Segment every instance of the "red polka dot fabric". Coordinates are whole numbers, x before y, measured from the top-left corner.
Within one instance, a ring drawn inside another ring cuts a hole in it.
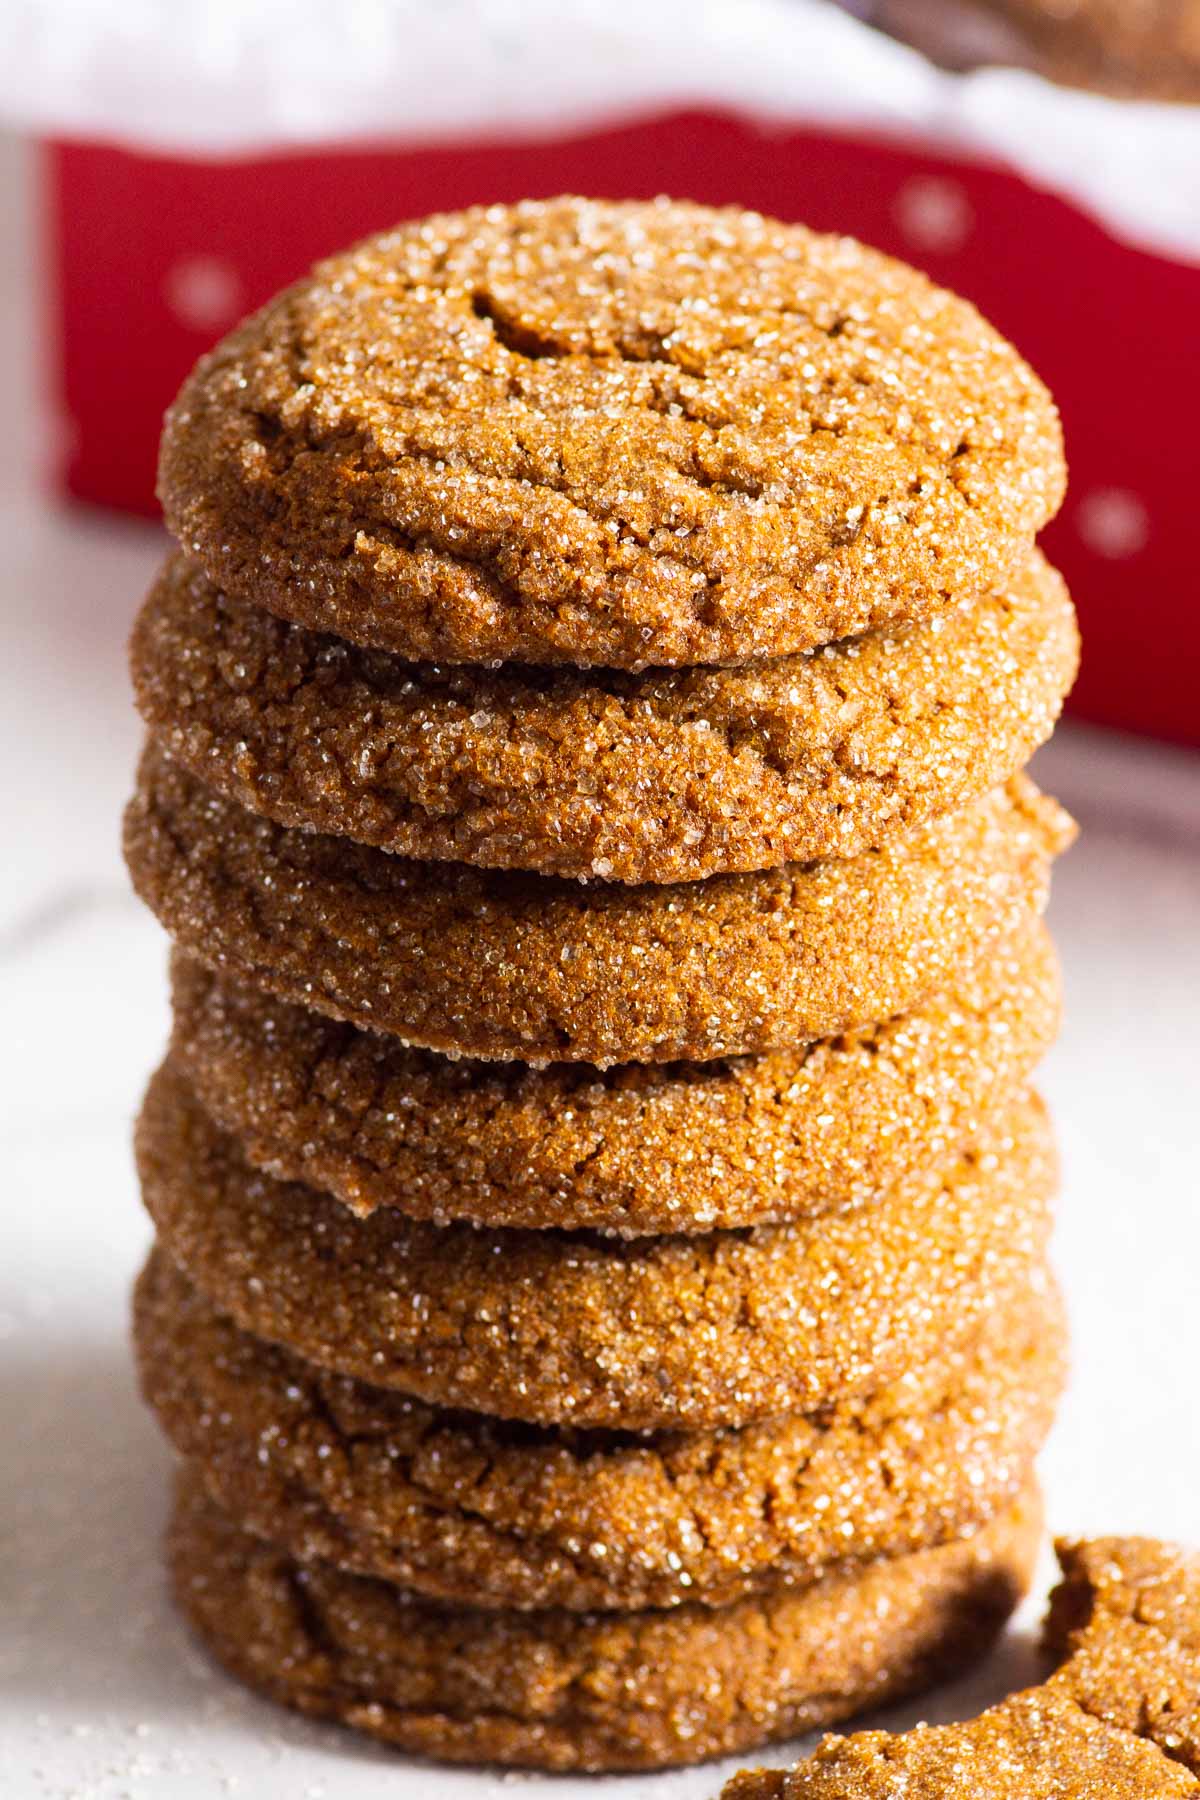
[[[291,154],[233,162],[191,162],[79,144],[47,147],[55,261],[55,355],[63,488],[80,499],[152,513],[155,454],[163,410],[200,351],[317,257],[397,220],[440,209],[572,190],[626,197],[669,192],[712,203],[735,203],[863,238],[926,269],[936,280],[968,296],[1019,346],[1053,390],[1063,411],[1072,481],[1068,502],[1044,542],[1073,587],[1087,650],[1072,710],[1094,721],[1200,744],[1200,623],[1191,528],[1200,376],[1194,333],[1200,313],[1200,270],[1121,245],[1084,213],[999,168],[952,161],[906,146],[806,132],[764,132],[723,115],[690,112],[548,141]]]

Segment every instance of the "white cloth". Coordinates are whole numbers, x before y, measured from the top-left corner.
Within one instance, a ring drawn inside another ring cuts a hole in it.
[[[708,103],[770,123],[818,124],[910,136],[928,146],[1004,161],[1034,181],[1076,200],[1120,236],[1180,258],[1200,260],[1200,108],[1137,104],[1064,90],[1028,74],[1005,69],[949,76],[824,0],[335,0],[5,0],[0,7],[0,122],[39,133],[95,138],[201,155],[326,142],[433,140],[554,131],[676,106]]]

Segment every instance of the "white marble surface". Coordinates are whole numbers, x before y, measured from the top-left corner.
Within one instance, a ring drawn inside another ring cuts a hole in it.
[[[261,1800],[376,1800],[377,1795],[472,1800],[515,1784],[557,1797],[596,1790],[596,1783],[445,1773],[397,1760],[252,1700],[209,1666],[168,1610],[157,1556],[169,1460],[134,1395],[124,1329],[128,1287],[148,1239],[129,1164],[129,1122],[166,1030],[162,938],[128,893],[117,853],[118,818],[138,739],[125,685],[122,639],[162,544],[154,531],[55,509],[37,495],[29,284],[15,259],[0,274],[0,379],[9,427],[0,438],[0,600],[5,615],[0,696],[4,855],[0,861],[0,1136],[6,1192],[0,1214],[0,1792],[17,1800],[166,1800],[242,1794]],[[1146,1530],[1200,1541],[1200,1465],[1195,1380],[1200,1361],[1200,1111],[1200,761],[1150,747],[1068,730],[1039,762],[1039,775],[1077,810],[1084,836],[1060,867],[1052,913],[1067,970],[1068,1025],[1044,1075],[1063,1138],[1065,1181],[1056,1251],[1073,1312],[1076,1374],[1045,1463],[1052,1526],[1067,1531]],[[897,1717],[968,1712],[1030,1670],[1029,1633],[1019,1628],[977,1680]],[[604,1792],[674,1800],[716,1793],[719,1770],[605,1782]],[[22,160],[0,152],[0,220],[7,232],[24,217]]]

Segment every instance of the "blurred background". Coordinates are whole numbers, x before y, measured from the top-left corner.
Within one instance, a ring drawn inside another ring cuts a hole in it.
[[[1067,970],[1067,1025],[1044,1082],[1059,1117],[1066,1170],[1058,1253],[1073,1312],[1077,1376],[1046,1462],[1052,1525],[1072,1531],[1142,1529],[1200,1540],[1194,1372],[1200,1360],[1200,1026],[1200,612],[1194,531],[1200,367],[1200,0],[605,0],[423,0],[239,0],[8,0],[0,10],[0,533],[0,723],[5,829],[0,865],[0,1131],[7,1191],[0,1217],[0,1577],[0,1792],[25,1795],[278,1795],[479,1794],[490,1777],[417,1772],[261,1707],[210,1671],[166,1609],[156,1555],[166,1456],[134,1397],[124,1333],[126,1290],[147,1238],[132,1185],[127,1126],[166,1032],[162,940],[127,891],[115,845],[138,739],[123,666],[126,630],[164,548],[152,492],[160,415],[198,353],[315,258],[366,232],[430,210],[563,191],[734,202],[880,244],[973,299],[1019,346],[1056,393],[1064,415],[1073,487],[1044,544],[1068,577],[1084,627],[1084,668],[1064,727],[1034,769],[1085,828],[1059,872],[1052,918]],[[1029,1666],[1018,1639],[974,1688],[939,1703],[963,1712]],[[718,1777],[705,1771],[623,1784],[627,1794],[707,1795]]]
[[[1190,504],[1200,377],[1193,336],[1200,307],[1200,106],[1145,104],[1158,91],[1200,93],[1200,31],[1188,0],[882,0],[854,9],[902,31],[946,64],[985,59],[967,81],[821,0],[588,5],[494,4],[201,7],[70,8],[16,3],[17,27],[7,75],[9,113],[37,131],[38,224],[45,261],[40,327],[55,444],[48,476],[60,493],[111,509],[153,516],[155,449],[162,411],[198,353],[320,255],[400,218],[467,204],[572,190],[633,197],[665,192],[742,205],[861,237],[911,261],[977,302],[1038,368],[1062,406],[1074,479],[1069,502],[1045,541],[1079,598],[1089,650],[1073,703],[1078,716],[1188,742],[1200,739],[1200,709],[1180,651],[1200,652],[1191,594]],[[1103,86],[1109,94],[1029,78],[1018,62]],[[1128,678],[1129,621],[1154,619],[1139,646],[1138,681]]]

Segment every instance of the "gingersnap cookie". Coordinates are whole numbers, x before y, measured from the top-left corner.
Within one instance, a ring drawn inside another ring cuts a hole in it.
[[[244,1332],[212,1307],[160,1249],[154,1250],[135,1290],[134,1333],[143,1392],[176,1449],[200,1469],[211,1495],[240,1523],[306,1561],[316,1558],[432,1596],[481,1607],[616,1609],[730,1603],[750,1593],[813,1582],[877,1559],[910,1554],[970,1534],[1014,1499],[1051,1424],[1064,1373],[1065,1335],[1061,1298],[1041,1272],[971,1337],[869,1398],[731,1430],[651,1435],[547,1430],[437,1409],[397,1393],[331,1374]]]
[[[630,883],[675,881],[858,852],[909,826],[965,804],[1020,769],[1049,734],[1077,668],[1078,640],[1072,605],[1060,578],[1036,556],[998,593],[914,625],[747,667],[630,673],[419,666],[282,622],[255,606],[218,593],[198,567],[176,556],[163,571],[134,628],[130,657],[137,701],[157,742],[194,774],[246,807],[286,825],[311,827],[410,856]]]
[[[384,233],[324,262],[203,358],[166,418],[159,485],[168,527],[223,591],[305,624],[415,660],[624,666],[735,662],[794,652],[903,619],[922,618],[1000,585],[1060,503],[1065,475],[1058,416],[1044,388],[1012,348],[971,307],[912,270],[856,243],[742,212],[666,201],[616,203],[567,197],[437,216]]]
[[[823,1740],[810,1760],[788,1770],[764,1770],[738,1775],[723,1789],[723,1800],[890,1800],[901,1793],[909,1800],[1080,1800],[1155,1800],[1200,1795],[1200,1558],[1167,1544],[1144,1538],[1103,1538],[1056,1544],[1064,1578],[1052,1596],[1044,1633],[1045,1648],[1060,1664],[1044,1685],[1019,1693],[968,1722],[892,1735],[877,1730]]]
[[[878,0],[879,22],[951,68],[1003,63],[1032,68],[1060,82],[1113,94],[1185,102],[1200,99],[1200,0],[1051,0]]]
[[[134,886],[178,942],[201,959],[284,998],[436,1050],[479,1057],[591,1062],[698,1060],[804,1042],[911,1009],[991,944],[1026,923],[1044,905],[1050,859],[1070,838],[1068,819],[1023,777],[875,852],[687,885],[632,888],[410,861],[342,839],[275,825],[222,798],[151,745],[126,816],[125,850]]]
[[[301,1712],[342,1722],[407,1751],[446,1761],[581,1770],[647,1769],[688,1763],[795,1735],[921,1688],[985,1649],[1031,1580],[1040,1532],[1040,1509],[1035,1488],[972,1537],[798,1591],[756,1596],[720,1610],[694,1606],[619,1614],[508,1613],[450,1609],[321,1562],[302,1562],[240,1527],[210,1500],[197,1471],[182,1471],[168,1543],[175,1598],[199,1636],[233,1675]]]
[[[534,1070],[523,1064],[450,1060],[276,999],[176,951],[171,964],[174,1027],[170,1054],[210,1114],[235,1135],[253,1166],[331,1193],[361,1216],[388,1205],[441,1225],[459,1217],[487,1225],[589,1229],[625,1236],[710,1230],[813,1216],[868,1202],[945,1164],[1023,1089],[1058,1027],[1060,977],[1049,933],[1039,921],[955,977],[948,989],[908,1014],[797,1050],[701,1063],[618,1066],[606,1071],[563,1062]]]
[[[588,1234],[430,1226],[387,1208],[357,1220],[331,1196],[254,1171],[233,1139],[210,1120],[169,1062],[151,1082],[136,1134],[143,1197],[165,1248],[212,1303],[250,1331],[325,1367],[434,1402],[533,1422],[633,1429],[740,1424],[783,1411],[814,1411],[836,1399],[869,1392],[968,1337],[991,1311],[1028,1284],[1045,1251],[1055,1170],[1051,1133],[1040,1101],[1021,1100],[994,1133],[930,1179],[923,1192],[885,1198],[874,1207],[805,1223],[695,1236],[622,1240]]]

